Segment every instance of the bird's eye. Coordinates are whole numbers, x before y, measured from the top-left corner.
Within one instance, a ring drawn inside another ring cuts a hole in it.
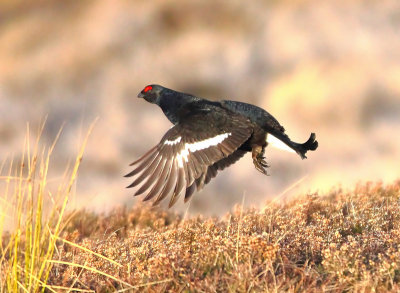
[[[152,86],[148,85],[150,86],[146,86],[143,90],[144,93],[146,93],[152,90]]]

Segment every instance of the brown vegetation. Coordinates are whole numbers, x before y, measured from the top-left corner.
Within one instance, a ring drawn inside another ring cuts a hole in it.
[[[63,237],[88,249],[72,246],[65,241],[58,246],[59,254],[54,256],[61,261],[75,265],[55,263],[50,275],[49,284],[101,291],[128,288],[139,290],[147,289],[153,292],[172,291],[229,292],[270,291],[347,291],[400,290],[400,252],[398,248],[400,241],[400,180],[391,185],[373,184],[358,185],[352,193],[337,190],[325,195],[310,194],[283,204],[270,202],[261,210],[253,209],[243,210],[239,207],[221,219],[199,217],[185,221],[178,215],[141,205],[132,208],[115,210],[107,215],[98,215],[83,211],[77,213],[66,229]]]

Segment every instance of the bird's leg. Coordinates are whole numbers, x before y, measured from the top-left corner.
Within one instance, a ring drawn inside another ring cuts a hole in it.
[[[254,146],[252,149],[252,156],[255,167],[258,171],[266,175],[268,175],[266,170],[269,166],[265,160],[264,153],[264,147],[260,146]]]

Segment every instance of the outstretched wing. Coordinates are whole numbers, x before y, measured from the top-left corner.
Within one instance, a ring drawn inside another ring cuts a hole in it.
[[[244,155],[238,149],[252,135],[252,125],[248,119],[221,108],[211,110],[199,111],[189,116],[182,122],[169,129],[158,145],[151,149],[139,159],[131,164],[136,168],[125,177],[135,176],[135,180],[127,187],[134,187],[141,184],[135,195],[146,193],[144,200],[149,200],[155,197],[154,205],[158,203],[167,196],[171,195],[169,206],[173,205],[181,193],[185,193],[185,201],[187,201],[196,189],[200,189],[214,177],[217,171],[237,161],[238,154]]]
[[[225,157],[220,160],[216,162],[212,165],[208,167],[207,171],[200,176],[196,181],[197,190],[201,190],[204,186],[210,182],[212,178],[216,177],[218,171],[221,171],[226,168],[235,163],[241,158],[245,155],[246,151],[239,149],[237,149],[237,150],[227,157]],[[185,202],[187,202],[192,194],[185,194]]]

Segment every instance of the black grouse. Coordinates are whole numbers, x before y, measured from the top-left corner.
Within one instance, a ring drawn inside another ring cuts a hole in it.
[[[184,201],[187,202],[196,189],[199,190],[222,170],[239,160],[247,152],[252,152],[252,157],[255,168],[263,174],[267,174],[266,170],[268,166],[264,156],[264,150],[270,141],[279,141],[298,154],[302,159],[306,158],[306,151],[315,151],[318,145],[313,132],[305,143],[301,144],[294,142],[285,134],[285,130],[274,117],[264,110],[256,106],[246,103],[227,100],[217,101],[212,101],[166,88],[159,85],[148,85],[138,94],[138,98],[143,98],[148,102],[158,105],[174,126],[168,130],[159,143],[131,165],[136,168],[125,177],[138,176],[128,188],[142,184],[134,195],[139,195],[147,192],[144,201],[149,200],[155,197],[154,205],[169,195],[172,195],[169,204],[169,208],[176,202],[180,194],[184,194]]]

